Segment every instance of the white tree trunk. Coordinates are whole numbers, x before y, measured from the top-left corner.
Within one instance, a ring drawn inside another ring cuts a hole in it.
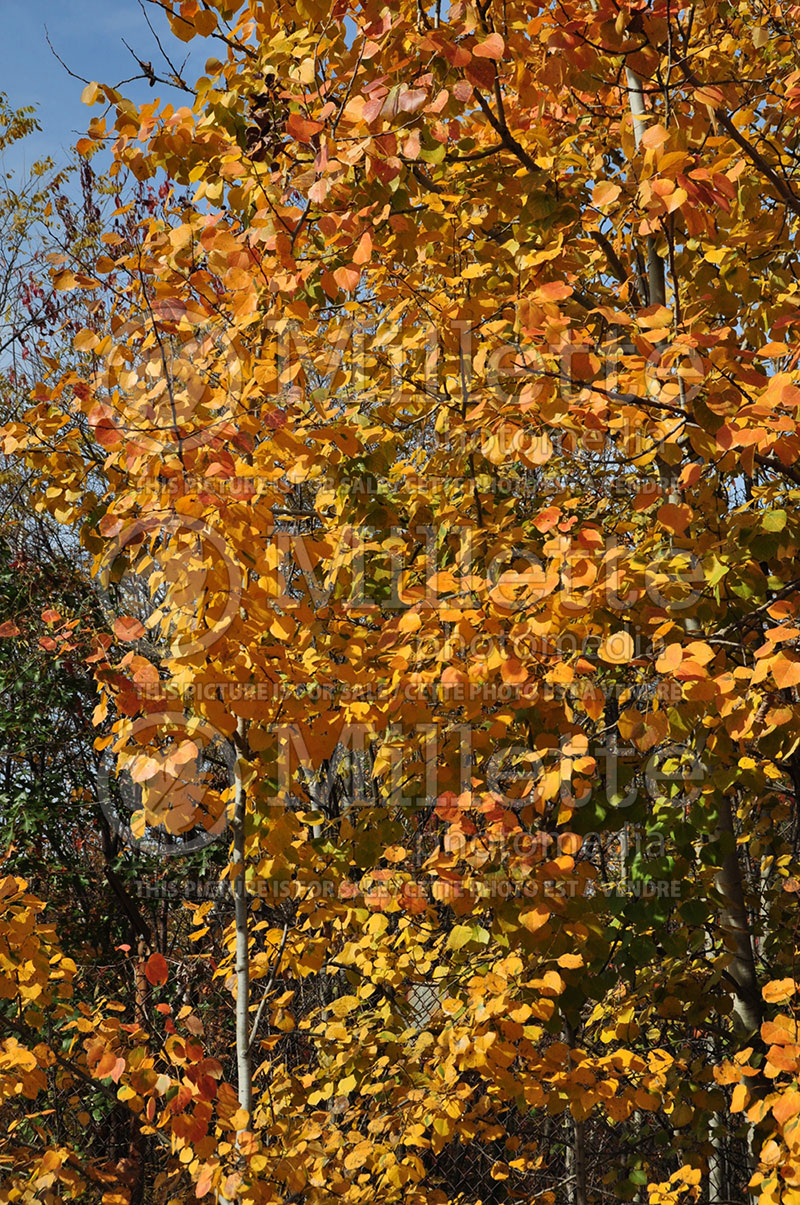
[[[236,762],[234,785],[233,843],[232,868],[233,879],[232,886],[235,914],[236,1033],[237,1084],[240,1107],[252,1114],[252,1077],[249,1024],[250,986],[249,956],[248,903],[245,875],[245,839],[247,802],[240,761],[244,740],[244,725],[240,720],[238,732],[238,751],[240,755]]]

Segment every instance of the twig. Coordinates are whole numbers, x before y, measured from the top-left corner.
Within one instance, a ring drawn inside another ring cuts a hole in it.
[[[55,50],[49,36],[48,27],[44,25],[45,37],[48,45],[54,56],[71,77],[76,79],[83,83],[88,85],[91,81],[79,75],[70,69],[61,57]]]
[[[248,1054],[252,1051],[260,1022],[268,995],[274,984],[277,972],[285,947],[288,935],[289,921],[284,924],[280,945],[267,982],[264,988],[263,994],[259,1003],[250,1034],[248,1046]]]

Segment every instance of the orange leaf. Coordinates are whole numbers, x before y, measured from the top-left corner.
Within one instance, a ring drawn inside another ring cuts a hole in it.
[[[665,143],[669,137],[667,130],[659,124],[647,128],[642,137],[642,142],[645,147],[649,149],[656,149]]]
[[[684,533],[691,520],[693,512],[690,507],[680,504],[666,503],[660,507],[657,513],[658,523],[674,534],[680,535]]]
[[[595,205],[603,207],[612,203],[621,195],[621,188],[617,185],[609,181],[603,181],[596,185],[593,191],[592,199]]]
[[[683,660],[683,647],[678,643],[671,643],[665,647],[663,652],[656,661],[655,666],[657,672],[663,674],[674,673]]]
[[[428,92],[424,89],[401,89],[397,101],[398,111],[412,114],[422,107],[422,106],[428,98]]]
[[[496,60],[502,59],[505,49],[505,44],[503,39],[498,33],[491,33],[484,41],[473,48],[473,54],[477,57],[481,57]]]
[[[145,629],[141,622],[133,617],[128,616],[118,618],[114,623],[113,630],[115,635],[121,642],[131,642],[139,639],[145,635]]]
[[[775,1118],[779,1125],[783,1126],[793,1117],[800,1113],[800,1093],[793,1089],[790,1089],[772,1107],[772,1111]]]
[[[768,983],[763,987],[762,991],[763,999],[769,1003],[783,1002],[789,999],[795,993],[797,986],[794,978],[785,978],[781,980],[775,980]]]
[[[314,120],[305,118],[296,113],[292,113],[289,117],[286,128],[288,133],[297,141],[305,143],[309,143],[314,135],[318,134],[323,128],[322,123]]]
[[[372,239],[371,235],[368,231],[363,234],[353,255],[353,263],[357,265],[362,265],[370,261],[372,253]]]
[[[196,1184],[195,1191],[197,1198],[202,1198],[211,1190],[213,1181],[214,1171],[214,1167],[206,1165],[201,1174]]]
[[[145,976],[150,983],[155,986],[162,985],[167,982],[168,974],[168,967],[165,958],[159,953],[154,953],[148,960],[145,966]]]
[[[469,680],[467,674],[462,670],[456,667],[451,666],[444,669],[441,676],[440,682],[442,687],[449,691],[462,689],[468,686]]]
[[[768,1021],[761,1025],[761,1037],[766,1044],[785,1045],[794,1043],[796,1036],[796,1024],[788,1018],[780,1016],[774,1021]]]
[[[96,1067],[94,1073],[96,1077],[101,1079],[110,1077],[117,1084],[121,1076],[125,1069],[126,1064],[124,1059],[117,1056],[112,1050],[107,1050]]]
[[[117,1056],[114,1051],[109,1049],[105,1051],[95,1068],[94,1072],[97,1078],[105,1078],[110,1075],[116,1064]]]
[[[800,660],[791,657],[785,653],[779,653],[771,663],[771,673],[779,689],[786,689],[800,684]]]
[[[540,532],[545,533],[558,523],[561,516],[561,510],[556,506],[551,506],[538,513],[533,520],[534,525]]]
[[[671,213],[683,206],[688,199],[688,193],[682,188],[678,188],[673,192],[662,199],[667,210],[667,212]]]
[[[603,714],[605,707],[605,693],[598,687],[593,687],[582,693],[581,698],[584,709],[589,717],[594,720],[598,720]]]
[[[336,268],[333,274],[336,284],[342,289],[349,292],[353,292],[358,286],[360,279],[360,270],[352,266]]]
[[[501,668],[501,675],[504,682],[508,684],[520,684],[526,682],[528,677],[528,671],[517,658],[512,657],[503,661]]]
[[[695,90],[694,94],[695,100],[699,103],[711,108],[715,108],[719,106],[723,103],[723,95],[720,89],[714,86],[705,86]]]

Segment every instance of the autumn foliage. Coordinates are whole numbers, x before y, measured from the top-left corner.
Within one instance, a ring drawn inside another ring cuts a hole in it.
[[[0,889],[0,1201],[327,1203],[534,1203],[800,1201],[800,1066],[797,895],[800,890],[800,279],[797,262],[800,209],[800,7],[787,4],[570,0],[551,4],[149,0],[169,15],[172,98],[138,107],[105,82],[84,91],[93,115],[77,150],[108,182],[90,231],[49,254],[49,282],[65,312],[62,353],[50,341],[20,409],[2,428],[6,462],[24,475],[34,503],[80,547],[93,606],[52,605],[40,620],[15,601],[0,618],[3,647],[32,648],[60,673],[67,644],[96,689],[85,745],[96,773],[67,832],[119,914],[103,948],[70,918],[69,898],[26,883],[22,839],[9,848]],[[207,63],[196,83],[176,70],[183,42]]]

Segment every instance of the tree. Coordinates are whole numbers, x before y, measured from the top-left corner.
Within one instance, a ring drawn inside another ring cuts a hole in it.
[[[189,108],[136,108],[112,87],[90,84],[84,99],[103,106],[79,148],[88,157],[113,138],[114,172],[166,190],[160,210],[134,222],[122,203],[98,257],[66,253],[54,285],[101,299],[72,343],[80,362],[39,382],[35,406],[6,430],[6,451],[42,477],[42,503],[80,534],[102,581],[136,576],[153,594],[150,616],[121,612],[96,674],[119,762],[143,788],[132,835],[164,831],[190,845],[231,820],[230,894],[192,904],[196,944],[174,952],[174,963],[230,991],[230,1008],[196,1008],[161,954],[147,959],[145,980],[162,994],[163,1033],[143,994],[124,1024],[98,999],[81,1064],[124,1103],[159,1149],[147,1189],[157,1201],[186,1190],[244,1201],[595,1201],[606,1195],[656,1202],[798,1198],[795,938],[798,746],[796,266],[797,15],[790,6],[573,2],[554,5],[297,5],[159,0],[179,41],[206,40],[212,53]],[[104,494],[85,487],[80,470],[101,448]]]

